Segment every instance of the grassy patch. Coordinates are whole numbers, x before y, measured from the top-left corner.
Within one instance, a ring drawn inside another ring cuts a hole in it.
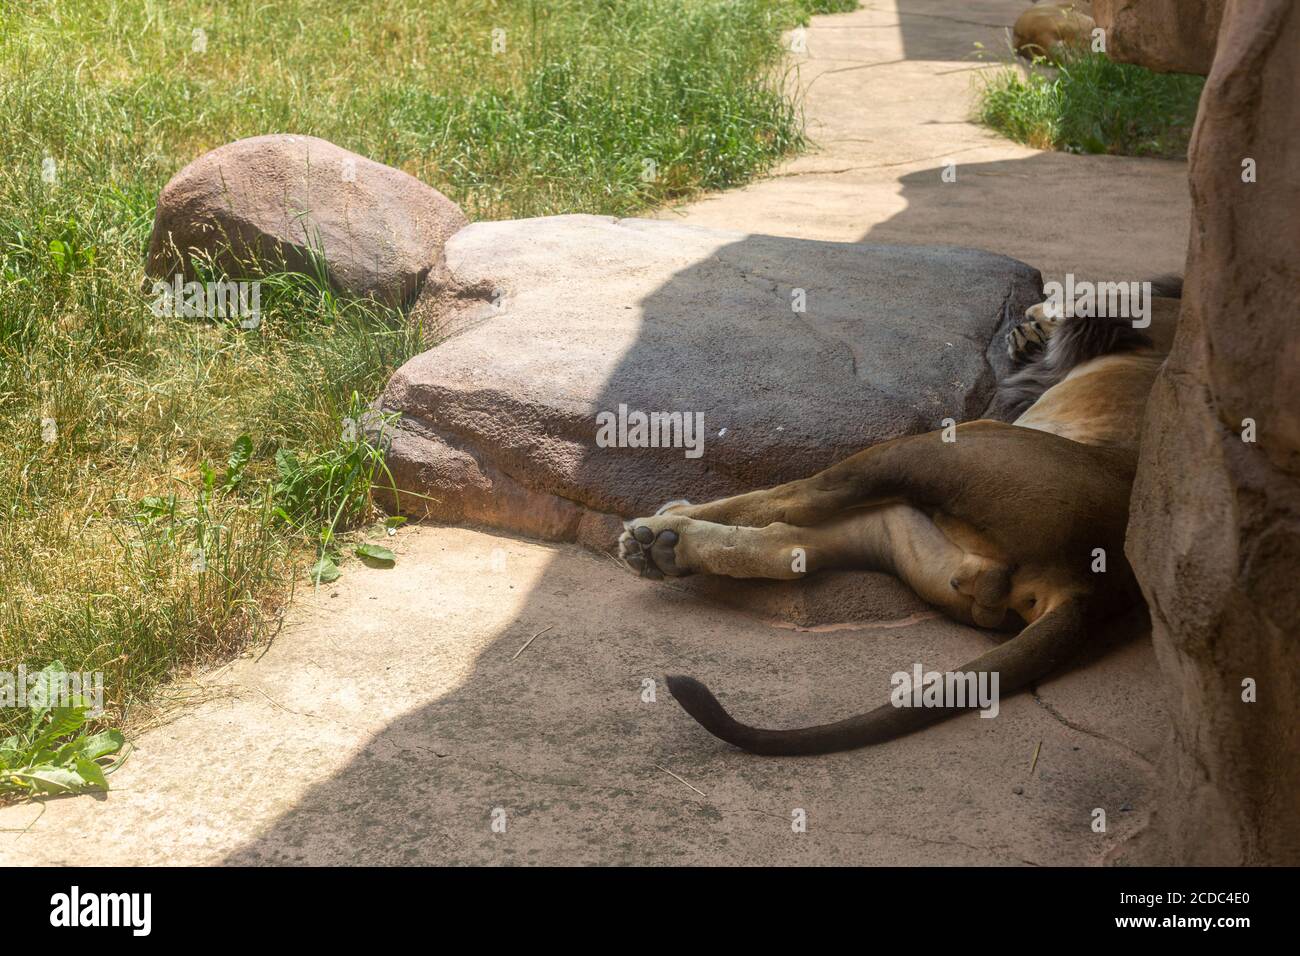
[[[860,4],[859,0],[795,0],[794,5],[799,12],[804,16],[816,14],[827,14],[851,12],[859,8]]]
[[[1018,69],[1009,67],[983,79],[977,120],[1011,139],[1041,149],[1168,158],[1185,158],[1204,78],[1196,76],[1156,73],[1138,66],[1113,62],[1103,55],[1087,54],[1075,57],[1056,70],[1036,65],[1026,79]]]
[[[379,308],[338,302],[309,278],[282,276],[263,284],[261,327],[154,316],[139,285],[154,201],[165,180],[198,154],[239,137],[286,131],[317,135],[411,173],[449,194],[475,219],[580,211],[624,215],[694,192],[743,182],[801,144],[798,106],[782,93],[780,32],[814,12],[853,6],[840,0],[308,0],[0,2],[0,322],[0,671],[62,660],[71,671],[104,671],[107,713],[114,720],[175,671],[230,654],[270,626],[286,585],[308,567],[343,558],[342,537],[375,519],[367,489],[376,465],[372,450],[348,428],[360,401],[376,394],[392,370],[420,348],[420,333]],[[0,712],[0,736],[26,726],[13,710]],[[382,548],[361,555],[383,564]]]

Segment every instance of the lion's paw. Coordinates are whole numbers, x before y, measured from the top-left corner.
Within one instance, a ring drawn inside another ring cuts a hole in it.
[[[1025,310],[1025,320],[1009,330],[1006,339],[1008,357],[1015,363],[1026,363],[1038,357],[1047,346],[1049,340],[1062,320],[1057,310],[1049,309],[1049,302],[1045,301],[1031,306]]]
[[[1046,346],[1049,333],[1038,320],[1028,320],[1013,327],[1008,331],[1006,342],[1008,355],[1013,363],[1026,363],[1037,357]]]
[[[674,521],[671,516],[657,516],[649,518],[639,518],[624,522],[624,530],[619,539],[619,558],[640,576],[658,580],[666,576],[684,576],[692,572],[678,563],[676,551],[681,536],[672,526],[678,524],[680,519]]]

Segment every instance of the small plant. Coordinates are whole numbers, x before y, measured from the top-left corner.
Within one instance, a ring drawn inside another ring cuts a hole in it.
[[[173,494],[166,496],[148,496],[140,500],[129,517],[141,532],[140,547],[163,545],[174,553],[182,543],[182,538],[189,539],[193,571],[206,571],[209,560],[229,551],[229,521],[230,509],[222,498],[240,488],[244,472],[252,458],[253,447],[251,439],[246,433],[236,440],[229,454],[226,467],[219,480],[215,469],[207,460],[201,464],[199,485],[190,507]]]
[[[1036,148],[1077,152],[1177,158],[1185,156],[1204,81],[1203,77],[1155,73],[1142,67],[1114,62],[1104,55],[1088,53],[1071,56],[1056,70],[1037,59],[1027,77],[1011,66],[982,80],[977,120],[1011,139]]]
[[[86,726],[92,704],[83,697],[72,695],[60,706],[53,705],[65,671],[63,663],[55,661],[40,672],[28,694],[29,723],[26,730],[0,740],[0,797],[69,794],[95,789],[109,790],[107,776],[121,765],[126,757],[120,755],[126,741],[120,731],[109,729],[90,734]]]
[[[63,225],[59,237],[49,240],[47,248],[51,270],[62,277],[93,267],[96,257],[96,249],[94,245],[86,241],[82,231],[75,218],[70,217]]]
[[[395,486],[385,461],[381,438],[373,443],[367,429],[378,426],[379,433],[396,418],[395,414],[381,415],[368,409],[357,393],[353,391],[338,444],[305,459],[283,448],[276,454],[276,464],[280,479],[272,491],[277,504],[274,513],[298,532],[313,535],[317,540],[317,560],[310,570],[314,584],[327,583],[339,578],[337,534],[341,531],[359,524],[372,512],[371,485],[381,473],[395,492]],[[396,559],[389,549],[371,545],[357,547],[358,556],[371,561],[391,563]]]

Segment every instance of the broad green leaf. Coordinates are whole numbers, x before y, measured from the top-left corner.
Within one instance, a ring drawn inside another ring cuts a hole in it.
[[[69,248],[60,240],[55,239],[50,241],[48,246],[52,261],[56,271],[62,274],[69,271],[70,261]]]
[[[77,771],[86,783],[104,790],[109,790],[109,785],[101,767],[92,760],[79,756],[76,760],[76,767]]]
[[[49,747],[59,738],[75,732],[85,723],[88,706],[82,701],[79,705],[53,708],[50,712],[49,723],[43,727],[31,746],[32,750],[40,751]]]
[[[0,741],[0,771],[17,767],[21,759],[19,739],[15,734]]]
[[[301,471],[301,465],[293,452],[282,448],[277,451],[275,458],[277,469],[283,480],[287,482],[297,476]]]
[[[108,730],[89,736],[79,736],[61,746],[49,762],[57,766],[64,766],[78,758],[94,760],[117,752],[124,746],[125,740],[122,734],[115,730]]]
[[[90,760],[116,753],[125,745],[125,738],[120,731],[109,729],[93,735],[82,738],[75,742],[77,746],[77,752],[80,757]]]
[[[313,580],[322,583],[329,583],[339,578],[340,572],[335,562],[326,556],[322,556],[308,571]]]
[[[85,781],[77,771],[48,765],[43,765],[17,772],[14,776],[40,791],[49,794],[76,792],[85,787]]]
[[[251,437],[246,433],[240,435],[233,444],[227,463],[227,469],[222,481],[222,489],[229,490],[237,487],[241,480],[245,469],[252,457],[253,445]]]
[[[39,720],[50,710],[50,705],[57,697],[59,689],[63,684],[63,676],[66,670],[61,661],[53,661],[31,678],[31,682],[27,695],[28,705],[34,716],[33,730]]]
[[[395,555],[390,549],[372,544],[364,543],[357,546],[356,551],[357,556],[363,559],[391,566],[395,561]]]
[[[153,520],[172,513],[174,499],[166,499],[156,496],[148,496],[140,500],[138,507],[140,511],[138,516]]]

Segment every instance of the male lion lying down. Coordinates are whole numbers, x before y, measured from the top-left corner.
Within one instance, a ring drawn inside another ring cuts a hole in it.
[[[1152,333],[1163,340],[1159,346],[1124,319],[1076,318],[1051,322],[1036,305],[1007,339],[1014,359],[1036,358],[1000,386],[994,409],[1015,423],[981,420],[957,426],[953,442],[938,432],[883,441],[809,478],[708,503],[669,502],[654,516],[626,521],[619,552],[628,566],[651,578],[703,573],[742,578],[792,579],[825,568],[858,568],[893,572],[923,598],[960,622],[991,628],[1023,623],[1020,633],[960,669],[966,672],[997,672],[1002,692],[1012,692],[1054,671],[1083,644],[1092,624],[1137,604],[1141,596],[1123,550],[1141,418],[1154,376],[1162,360],[1179,303],[1167,297],[1154,299]],[[835,723],[793,730],[758,729],[732,719],[705,685],[687,676],[668,676],[668,687],[681,705],[711,733],[752,753],[778,755],[825,753],[881,742],[950,715],[962,708],[900,708],[889,704]],[[1106,571],[1093,572],[1098,549],[1104,549]],[[1158,279],[1158,294],[1178,293]]]

